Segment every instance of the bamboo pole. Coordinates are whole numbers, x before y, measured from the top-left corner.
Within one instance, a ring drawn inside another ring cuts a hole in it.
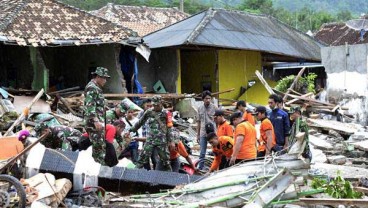
[[[52,95],[60,93],[68,92],[78,90],[81,88],[78,86],[75,87],[69,88],[57,91],[47,93],[49,94],[47,95]]]
[[[17,126],[20,122],[21,124],[21,121],[25,119],[26,116],[24,110],[18,118],[6,132],[4,135],[4,136],[8,136],[12,131],[16,125]],[[38,101],[43,94],[44,93],[44,89],[41,89],[38,93],[34,98],[31,103],[27,106],[28,110],[30,110],[33,105]]]
[[[274,92],[272,88],[268,85],[267,81],[266,81],[258,70],[257,69],[255,73],[261,82],[265,87],[266,89],[269,93],[270,94],[274,94]]]
[[[285,103],[287,105],[289,105],[299,100],[300,99],[294,99],[292,100],[291,100]],[[313,95],[313,93],[311,92],[303,95],[300,96],[303,97],[307,97]]]
[[[306,68],[307,67],[303,67],[299,72],[295,78],[293,82],[289,88],[287,90],[283,98],[283,99],[285,102],[287,98],[289,93],[290,93],[291,90],[293,90],[294,86],[297,84],[298,80],[302,75],[304,72]]]

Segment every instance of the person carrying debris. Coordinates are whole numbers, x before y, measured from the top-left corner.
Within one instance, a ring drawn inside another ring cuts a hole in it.
[[[212,96],[210,91],[207,90],[202,92],[202,96],[203,104],[198,108],[197,121],[197,141],[200,145],[200,154],[199,159],[200,161],[198,166],[199,170],[202,170],[204,166],[204,160],[206,153],[207,148],[206,131],[206,126],[212,125],[213,128],[215,128],[215,124],[213,119],[212,119],[214,115],[217,108],[214,104],[211,103]]]
[[[284,111],[278,108],[278,104],[282,102],[282,98],[275,94],[273,94],[269,96],[268,104],[271,109],[271,110],[270,114],[268,116],[274,128],[274,130],[276,138],[276,145],[273,146],[272,151],[278,152],[288,147],[288,137],[290,133],[290,126],[288,114]]]
[[[276,139],[273,126],[271,122],[267,117],[267,110],[264,106],[260,106],[256,108],[255,115],[256,115],[258,120],[261,121],[260,130],[260,137],[258,141],[258,150],[257,157],[263,157],[269,154],[270,153],[273,146],[276,145]]]
[[[254,126],[255,126],[255,120],[251,112],[247,110],[246,103],[244,100],[241,100],[237,102],[236,106],[236,110],[240,110],[238,111],[242,112],[243,116],[243,120],[247,121]]]
[[[62,125],[48,126],[44,123],[39,123],[41,124],[37,124],[34,128],[34,132],[35,131],[37,136],[44,135],[42,134],[47,134],[47,137],[43,140],[40,142],[47,148],[56,149],[60,149],[74,151],[78,149],[78,142],[82,134],[80,131],[67,126]]]
[[[177,129],[172,129],[171,134],[172,141],[173,145],[169,146],[170,158],[170,164],[173,172],[179,172],[180,167],[180,163],[179,158],[180,156],[184,157],[189,164],[193,169],[195,171],[197,170],[187,151],[184,145],[180,139],[180,134]],[[156,170],[163,170],[161,161],[158,161],[157,168]]]
[[[214,133],[209,133],[206,138],[208,142],[212,147],[212,152],[213,152],[215,156],[211,166],[209,172],[214,172],[214,171],[223,169],[227,167],[229,167],[229,162],[233,153],[233,151],[234,141],[232,137],[226,136],[219,136]]]
[[[225,115],[223,110],[216,110],[214,115],[214,119],[217,125],[217,136],[219,137],[224,136],[233,137],[233,130],[232,126],[228,123],[224,117],[224,115]]]
[[[152,99],[153,109],[148,109],[139,120],[128,132],[135,132],[143,125],[148,121],[149,131],[145,144],[136,165],[137,168],[142,168],[149,160],[151,156],[154,149],[156,149],[160,160],[165,170],[171,171],[171,168],[169,158],[169,151],[168,147],[172,140],[170,135],[171,129],[173,125],[170,117],[169,111],[163,108],[161,101],[161,96],[156,95]]]
[[[86,130],[92,143],[92,155],[95,161],[103,165],[105,164],[104,161],[106,148],[105,141],[105,121],[104,117],[105,111],[105,100],[102,89],[106,82],[106,79],[110,77],[106,68],[101,67],[97,67],[95,71],[96,72],[92,72],[93,78],[86,86],[84,92],[85,99],[84,102],[84,121],[86,126]]]
[[[294,106],[296,107],[291,107],[289,112],[291,121],[292,121],[292,125],[289,138],[289,143],[291,147],[296,141],[296,136],[299,132],[303,132],[305,133],[304,137],[305,147],[302,154],[303,157],[311,159],[312,157],[311,152],[309,148],[309,128],[307,123],[303,120],[301,115],[302,115],[300,106]]]
[[[124,103],[119,103],[121,104],[116,105],[114,109],[109,109],[111,110],[106,111],[106,123],[109,124],[113,124],[115,121],[120,119],[120,118],[125,116],[125,114],[126,110],[124,105],[122,104]]]
[[[229,165],[233,165],[242,161],[248,161],[246,160],[256,159],[257,154],[256,143],[256,130],[254,126],[247,121],[244,120],[241,112],[236,112],[232,114],[230,118],[231,124],[235,126],[234,139],[234,144],[233,153],[229,162]]]

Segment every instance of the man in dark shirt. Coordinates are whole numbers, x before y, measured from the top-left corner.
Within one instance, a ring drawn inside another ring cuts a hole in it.
[[[268,104],[272,111],[269,115],[269,119],[271,120],[272,125],[273,125],[276,138],[276,144],[272,149],[272,150],[277,152],[282,150],[288,147],[288,138],[290,131],[290,126],[288,114],[284,111],[280,109],[279,109],[278,105],[282,102],[282,98],[275,94],[273,94],[269,96]]]

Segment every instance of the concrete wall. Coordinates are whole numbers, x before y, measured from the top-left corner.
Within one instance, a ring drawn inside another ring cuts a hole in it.
[[[159,79],[162,82],[167,92],[175,93],[177,90],[178,68],[178,61],[176,49],[153,49],[148,62],[142,57],[138,54],[138,79],[142,86],[145,87],[147,92],[153,91],[153,86]]]
[[[359,44],[356,45],[329,47],[322,48],[321,54],[322,56],[322,63],[325,67],[327,75],[327,89],[329,101],[343,104],[349,108],[349,113],[355,115],[356,121],[364,125],[367,125],[368,107],[367,99],[368,91],[368,77],[367,68],[368,44]]]
[[[247,87],[248,81],[255,80],[256,84],[249,88],[239,99],[242,100],[246,100],[247,102],[261,104],[266,106],[269,95],[262,83],[258,79],[255,74],[255,70],[262,71],[262,61],[260,52],[249,51],[231,50],[219,50],[219,58],[218,62],[219,66],[219,90],[221,91],[226,90],[231,88],[235,88],[235,91],[228,93],[220,95],[220,98],[233,99],[238,99],[240,92],[240,87],[242,86]],[[267,80],[270,85],[275,85],[275,82]]]

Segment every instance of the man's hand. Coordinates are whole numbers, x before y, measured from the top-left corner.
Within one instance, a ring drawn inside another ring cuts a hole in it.
[[[101,131],[103,128],[103,127],[102,123],[96,121],[95,123],[94,121],[94,125],[97,131]]]
[[[201,136],[197,135],[197,143],[200,144],[200,137]]]
[[[130,138],[130,132],[126,132],[124,135],[125,138]]]
[[[232,156],[229,162],[230,167],[231,166],[235,164],[236,158],[237,157]]]

